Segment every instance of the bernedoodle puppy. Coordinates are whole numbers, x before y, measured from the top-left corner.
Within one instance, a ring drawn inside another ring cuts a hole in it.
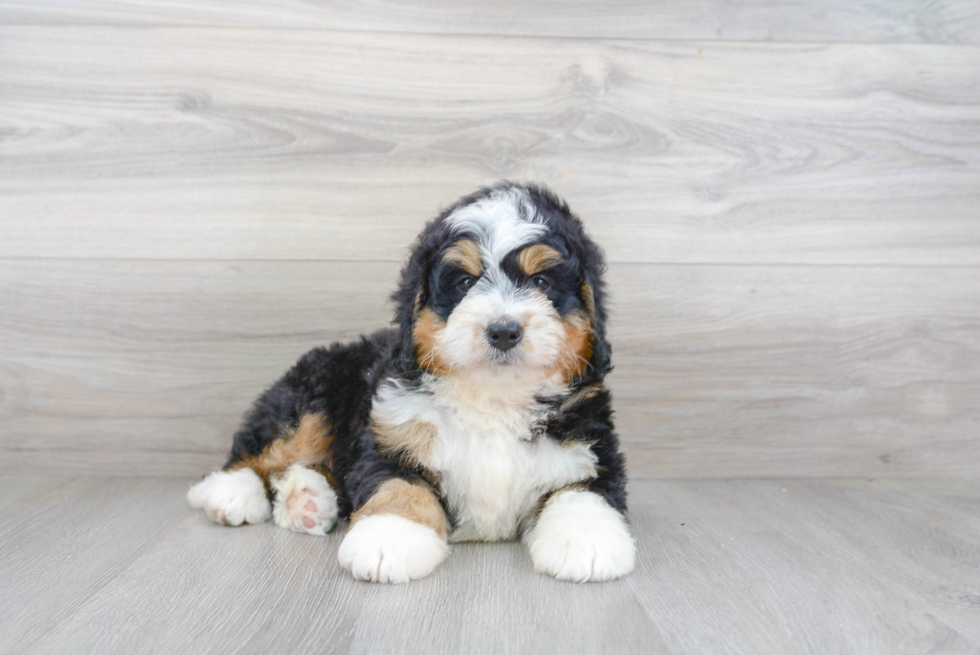
[[[425,226],[402,273],[395,300],[394,326],[354,342],[311,350],[255,402],[235,438],[227,464],[192,487],[186,497],[217,524],[238,525],[269,520],[297,532],[322,535],[331,530],[340,516],[350,522],[339,551],[339,560],[357,579],[388,583],[405,582],[431,574],[450,552],[449,542],[524,539],[536,571],[569,581],[602,581],[624,576],[634,567],[635,546],[626,521],[625,467],[611,419],[610,396],[603,379],[611,369],[609,344],[606,340],[602,254],[564,202],[542,187],[501,182],[462,199]]]

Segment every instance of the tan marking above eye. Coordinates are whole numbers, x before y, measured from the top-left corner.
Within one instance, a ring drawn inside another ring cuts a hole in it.
[[[535,244],[523,249],[518,255],[517,261],[520,268],[523,273],[528,276],[533,275],[559,264],[563,259],[559,252],[549,246],[542,244]]]
[[[478,245],[472,239],[462,239],[452,244],[442,255],[442,262],[455,263],[468,273],[474,276],[480,276],[482,271],[482,261]]]

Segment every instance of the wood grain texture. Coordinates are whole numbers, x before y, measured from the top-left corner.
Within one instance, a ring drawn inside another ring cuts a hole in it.
[[[69,617],[94,594],[108,585],[178,524],[187,505],[173,481],[129,479],[121,483],[93,476],[82,478],[26,478],[5,475],[0,491],[4,500],[0,505],[0,580],[0,649],[4,652],[35,652],[38,640],[54,626]],[[5,502],[16,495],[21,496],[14,502]],[[23,489],[31,489],[32,493],[23,495]],[[23,480],[23,487],[14,484]]]
[[[504,176],[550,183],[585,219],[614,262],[980,265],[980,48],[974,46],[765,44],[471,37],[260,29],[6,26],[0,29],[0,211],[3,220],[0,257],[251,259],[312,259],[399,261],[422,224],[442,206],[481,184]]]
[[[534,575],[524,547],[516,543],[455,545],[448,559],[431,577],[403,586],[382,586],[356,582],[335,562],[343,527],[323,538],[287,532],[270,524],[240,528],[216,527],[183,503],[187,479],[48,479],[48,493],[27,495],[16,507],[0,506],[0,608],[0,651],[57,654],[63,652],[135,653],[212,652],[491,653],[514,652],[609,653],[772,652],[789,653],[975,653],[980,647],[977,558],[980,553],[980,489],[976,481],[644,481],[631,484],[631,522],[638,541],[638,569],[623,581],[578,586]]]
[[[598,3],[593,0],[534,1],[502,0],[491,2],[435,0],[407,3],[392,0],[303,2],[299,0],[198,0],[189,4],[155,0],[4,0],[0,12],[1,23],[191,25],[307,28],[459,34],[542,36],[590,38],[637,38],[760,41],[802,41],[980,43],[980,5],[971,0],[891,0],[828,0],[818,3],[793,1],[755,0],[732,3],[721,0],[696,0],[688,2],[617,0]]]
[[[640,539],[648,535],[647,556],[638,558],[641,575],[628,580],[649,617],[655,617],[665,640],[678,652],[911,653],[931,652],[974,653],[980,646],[980,631],[976,561],[980,550],[976,506],[967,513],[931,496],[936,488],[959,488],[960,496],[975,483],[948,481],[907,484],[893,481],[778,481],[756,482],[698,481],[634,486],[632,518]]]
[[[980,474],[980,103],[979,4],[972,2],[741,3],[544,3],[470,3],[229,2],[13,1],[0,6],[0,469],[164,475],[206,470],[220,461],[239,417],[255,396],[310,347],[382,327],[389,316],[384,301],[413,237],[439,207],[500,176],[542,181],[567,197],[608,253],[616,313],[612,330],[618,368],[610,379],[634,477],[958,475]]]
[[[611,331],[616,369],[610,379],[620,429],[635,477],[911,476],[980,474],[980,295],[974,268],[613,265],[609,277],[613,307]],[[0,261],[0,389],[0,469],[164,475],[202,472],[221,463],[242,412],[307,349],[384,327],[390,315],[385,300],[397,277],[397,264],[305,262],[47,261]]]

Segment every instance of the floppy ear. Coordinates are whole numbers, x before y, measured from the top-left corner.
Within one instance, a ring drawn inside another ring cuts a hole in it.
[[[445,224],[445,218],[451,210],[447,210],[425,227],[415,243],[411,256],[402,270],[398,288],[391,298],[396,307],[393,322],[400,331],[399,349],[395,358],[401,372],[406,374],[419,370],[416,359],[415,342],[413,332],[418,314],[429,300],[429,283],[432,267],[441,247],[450,236],[450,230]]]
[[[584,274],[584,280],[581,292],[593,329],[593,351],[590,363],[593,371],[599,376],[605,375],[612,370],[611,361],[611,347],[606,338],[605,281],[604,282],[605,266],[602,251],[586,237],[585,241]]]
[[[393,323],[398,327],[400,335],[398,352],[396,357],[401,371],[407,372],[417,368],[413,332],[416,318],[427,300],[427,283],[432,263],[427,261],[426,254],[418,243],[409,260],[401,272],[399,287],[392,297],[396,307]]]

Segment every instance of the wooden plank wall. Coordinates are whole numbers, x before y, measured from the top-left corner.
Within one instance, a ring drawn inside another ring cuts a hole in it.
[[[390,310],[385,301],[411,239],[439,207],[491,180],[505,178],[546,182],[568,199],[607,250],[615,315],[612,332],[618,368],[611,379],[632,471],[637,477],[975,476],[980,474],[980,2],[832,1],[804,6],[770,0],[694,2],[369,2],[93,0],[0,1],[0,470],[194,475],[220,462],[238,418],[254,397],[308,347],[384,326]]]

